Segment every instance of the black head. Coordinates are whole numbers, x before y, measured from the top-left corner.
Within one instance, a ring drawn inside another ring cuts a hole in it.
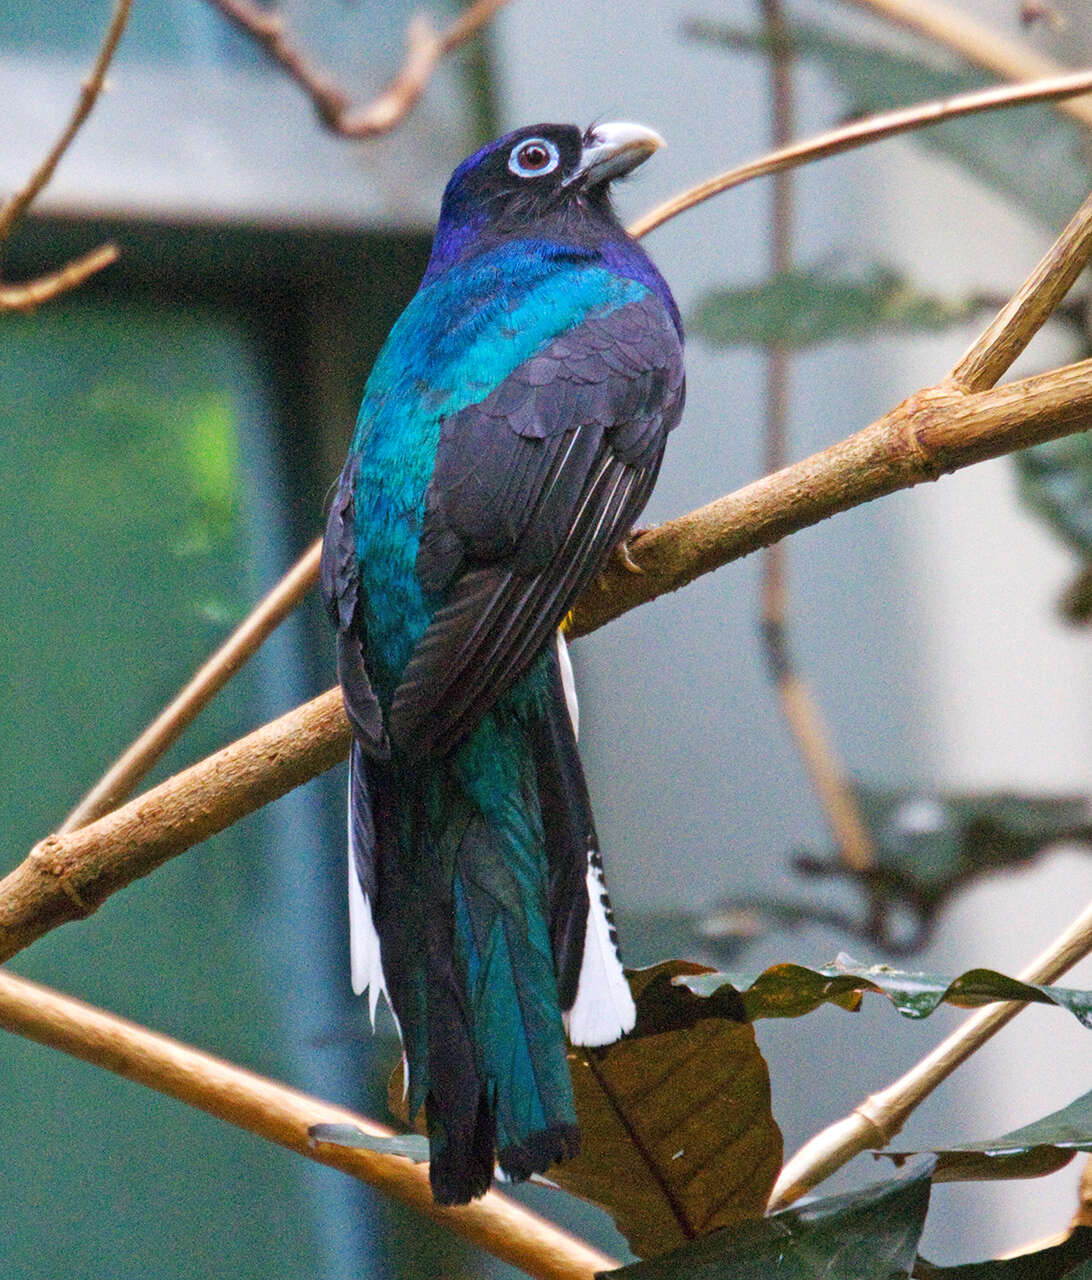
[[[445,190],[429,273],[459,258],[479,241],[490,243],[519,236],[546,234],[563,241],[584,241],[621,230],[610,207],[609,188],[611,180],[628,173],[664,144],[658,134],[642,126],[628,123],[604,123],[582,131],[576,126],[544,123],[519,129],[485,146],[457,167]]]

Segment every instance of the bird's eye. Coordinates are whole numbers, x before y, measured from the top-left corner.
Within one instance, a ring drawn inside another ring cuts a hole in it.
[[[538,177],[552,172],[557,168],[560,158],[557,147],[551,142],[542,138],[532,138],[523,141],[514,148],[509,157],[508,168],[514,174],[522,178]]]

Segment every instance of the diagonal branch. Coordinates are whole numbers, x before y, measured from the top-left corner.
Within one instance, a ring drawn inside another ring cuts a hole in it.
[[[206,703],[257,650],[264,640],[295,607],[316,581],[321,544],[316,542],[268,594],[193,677],[174,699],[123,754],[70,814],[60,828],[60,834],[77,829],[100,817],[126,798]]]
[[[116,0],[114,11],[91,71],[83,83],[78,101],[65,128],[25,184],[0,206],[0,245],[9,237],[26,211],[52,178],[58,164],[92,110],[105,84],[106,74],[128,20],[132,0]],[[105,245],[58,271],[21,285],[0,286],[0,311],[30,308],[71,288],[118,258],[117,249],[110,245]]]
[[[771,1195],[769,1211],[788,1206],[862,1151],[884,1146],[898,1133],[913,1110],[963,1062],[1027,1006],[1017,1002],[1000,1002],[981,1009],[894,1084],[865,1100],[846,1117],[815,1136],[785,1165]],[[1020,982],[1051,984],[1092,952],[1092,903],[1050,946],[1018,975]]]
[[[652,210],[630,227],[630,234],[640,237],[681,213],[728,189],[758,177],[766,176],[794,166],[840,154],[853,148],[952,119],[986,111],[1044,101],[1057,101],[1092,92],[1092,71],[1087,70],[1013,86],[998,86],[869,116],[765,155],[698,184]]]
[[[1062,74],[1065,68],[1022,42],[1009,38],[971,16],[937,0],[846,0],[851,4],[925,38],[931,42],[957,54],[970,64],[1011,81],[1025,81]],[[1088,128],[1092,128],[1092,100],[1060,102],[1057,109]]]
[[[410,22],[406,34],[407,51],[403,65],[385,89],[366,107],[354,108],[349,97],[325,71],[312,65],[291,39],[282,15],[262,8],[252,0],[209,0],[227,19],[253,39],[308,94],[319,117],[330,130],[343,137],[361,140],[385,134],[402,121],[417,103],[443,58],[477,33],[504,4],[507,0],[477,0],[462,12],[443,32],[437,32],[427,18],[419,15]]]
[[[317,1123],[346,1123],[375,1136],[389,1136],[391,1130],[353,1113],[287,1087],[8,972],[0,971],[0,1027],[117,1073],[321,1163],[329,1165],[416,1208],[492,1254],[542,1280],[591,1280],[596,1272],[615,1268],[620,1264],[499,1193],[491,1192],[476,1202],[457,1209],[444,1209],[433,1204],[426,1166],[382,1152],[312,1142],[308,1130]]]
[[[648,532],[633,544],[642,572],[610,571],[578,602],[572,631],[580,635],[709,571],[845,509],[982,460],[1086,428],[1092,409],[1092,359],[973,395],[947,384],[917,393],[871,426],[844,441],[681,518]],[[336,688],[172,778],[96,822],[68,834],[48,836],[0,884],[0,963],[58,924],[88,915],[116,890],[344,758],[350,736]]]

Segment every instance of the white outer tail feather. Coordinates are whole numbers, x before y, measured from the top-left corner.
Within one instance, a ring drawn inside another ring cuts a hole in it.
[[[357,996],[369,989],[369,1011],[373,1032],[375,1027],[375,1016],[380,993],[387,997],[385,979],[382,966],[380,939],[374,923],[371,902],[363,890],[356,870],[351,798],[352,780],[350,775],[350,791],[348,837],[348,885],[350,941],[350,968],[352,988]]]
[[[563,1017],[566,1030],[573,1045],[596,1047],[612,1043],[635,1026],[636,1010],[611,933],[613,929],[605,908],[606,888],[595,848],[589,848],[586,878],[589,905],[582,962],[574,1005]],[[380,993],[390,1002],[383,971],[380,940],[374,922],[371,902],[361,885],[356,869],[350,804],[348,867],[351,983],[355,994],[369,993],[369,1012],[373,1031]],[[563,690],[575,737],[579,726],[579,712],[573,669],[561,629],[557,633],[557,650]],[[408,1089],[408,1066],[403,1055],[404,1087]]]
[[[612,1043],[634,1028],[636,1017],[636,1010],[611,933],[611,926],[604,903],[606,889],[595,848],[589,848],[586,882],[589,902],[584,948],[575,1001],[572,1007],[564,1016],[565,1027],[572,1045],[598,1047]]]
[[[567,645],[560,627],[556,633],[559,668],[565,699],[575,738],[579,739],[579,708],[573,668]]]

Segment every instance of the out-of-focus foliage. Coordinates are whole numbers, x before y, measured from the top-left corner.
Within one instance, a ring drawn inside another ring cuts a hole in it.
[[[973,314],[977,304],[972,300],[947,300],[918,291],[905,277],[886,267],[875,266],[857,279],[840,278],[827,269],[792,269],[753,287],[716,289],[706,293],[688,319],[688,327],[715,346],[777,345],[800,349],[837,341],[857,339],[879,332],[921,332],[942,329]]]
[[[1092,175],[1088,160],[1087,139],[1080,127],[1044,106],[1031,106],[960,118],[913,132],[913,142],[938,151],[1053,230],[1065,224],[1087,195]],[[983,72],[952,65],[952,60],[923,45],[921,54],[907,52],[905,42],[896,50],[804,22],[793,22],[788,29],[789,46],[800,59],[820,65],[836,82],[848,101],[850,116],[865,115],[932,99],[942,99],[983,86],[990,80]],[[768,54],[771,42],[765,33],[706,21],[689,23],[687,30],[694,37],[738,52]]]

